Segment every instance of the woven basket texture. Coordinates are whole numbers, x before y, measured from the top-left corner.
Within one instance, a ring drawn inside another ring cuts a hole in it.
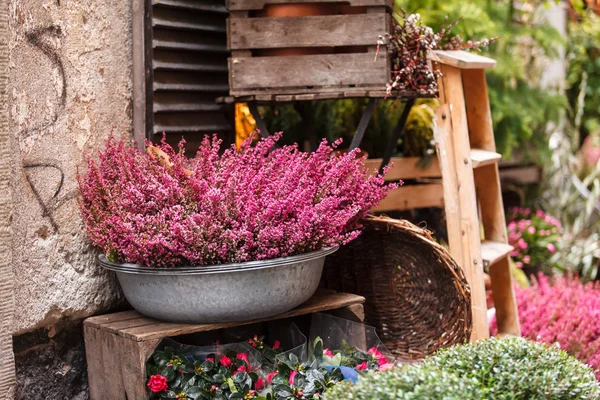
[[[434,241],[429,232],[407,221],[380,216],[366,218],[364,231],[360,237],[327,258],[321,285],[329,289],[358,294],[366,298],[365,309],[366,323],[375,327],[382,341],[397,358],[404,361],[421,359],[441,348],[468,341],[472,327],[470,290],[463,272],[444,247]]]

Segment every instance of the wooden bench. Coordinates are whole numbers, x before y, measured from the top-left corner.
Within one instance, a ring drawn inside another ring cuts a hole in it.
[[[257,323],[294,317],[320,312],[329,311],[338,316],[357,321],[364,321],[363,297],[351,294],[328,291],[318,291],[313,297],[300,306],[288,312],[273,317],[250,321],[213,324],[183,324],[162,322],[146,317],[134,310],[87,318],[84,322],[84,330],[90,395],[92,400],[138,400],[147,399],[145,365],[146,361],[160,342],[164,338],[218,330]]]

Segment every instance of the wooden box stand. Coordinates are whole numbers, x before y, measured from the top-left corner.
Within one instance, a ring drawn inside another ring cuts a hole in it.
[[[234,96],[269,94],[288,94],[340,92],[354,88],[383,92],[391,76],[391,64],[385,47],[375,59],[378,37],[390,32],[393,0],[329,0],[319,10],[319,0],[227,0],[227,7],[230,13],[227,25],[227,42],[233,56],[229,59],[229,72],[230,94]],[[306,12],[301,16],[270,17],[269,8],[293,5],[304,7],[315,7],[316,11]]]
[[[300,306],[288,312],[269,318],[243,322],[211,324],[184,324],[161,322],[144,316],[136,311],[128,311],[88,318],[84,322],[84,331],[90,396],[92,400],[147,400],[145,368],[146,361],[163,338],[218,330],[272,320],[276,320],[327,311],[331,312],[340,317],[362,322],[364,318],[363,304],[366,299],[357,295],[327,291],[319,291],[310,299]]]

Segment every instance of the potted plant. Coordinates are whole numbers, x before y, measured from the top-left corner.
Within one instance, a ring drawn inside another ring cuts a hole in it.
[[[317,289],[325,257],[360,234],[360,221],[372,207],[384,198],[393,185],[385,185],[382,175],[368,175],[355,151],[340,155],[334,153],[339,141],[330,146],[324,141],[315,153],[303,153],[295,146],[274,147],[281,133],[252,145],[248,141],[239,152],[234,145],[220,154],[220,140],[205,136],[195,158],[189,159],[183,155],[183,142],[177,152],[164,142],[144,153],[111,139],[97,161],[89,159],[87,172],[79,177],[81,193],[80,210],[91,242],[103,251],[100,259],[102,266],[116,272],[127,299],[139,311],[157,319],[180,322],[207,323],[250,320],[285,312],[307,300]]]

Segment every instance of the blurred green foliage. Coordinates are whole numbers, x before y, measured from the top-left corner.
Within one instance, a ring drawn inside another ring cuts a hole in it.
[[[347,99],[343,100],[329,100],[310,103],[314,114],[314,127],[319,138],[325,138],[330,142],[340,138],[344,139],[341,148],[348,148],[369,99]],[[433,148],[433,136],[432,123],[437,103],[436,99],[419,99],[412,108],[405,129],[405,133],[400,139],[394,155],[416,156],[423,157],[430,153]],[[377,105],[373,114],[361,145],[361,149],[369,154],[370,158],[382,157],[403,110],[405,104],[399,100],[380,100]],[[296,142],[303,142],[306,138],[302,121],[301,112],[292,105],[284,104],[276,106],[261,108],[261,113],[271,132],[284,131],[281,143],[288,144]]]
[[[559,32],[543,20],[541,15],[547,4],[542,0],[521,2],[511,1],[476,0],[467,2],[460,0],[396,0],[396,6],[405,10],[409,13],[420,13],[423,22],[436,30],[459,18],[460,22],[452,29],[451,33],[460,35],[466,39],[497,38],[497,40],[481,53],[497,60],[497,67],[487,72],[488,87],[494,125],[497,148],[506,158],[510,158],[514,150],[519,149],[526,158],[533,158],[542,161],[549,155],[546,131],[549,122],[558,123],[566,104],[565,98],[555,90],[540,88],[539,83],[544,61],[558,56],[560,47],[566,43]]]
[[[516,148],[527,159],[543,161],[549,156],[546,131],[549,122],[558,123],[567,103],[565,96],[552,89],[540,89],[539,82],[544,61],[558,56],[560,47],[566,45],[560,34],[540,17],[546,2],[541,0],[524,2],[480,0],[466,2],[462,0],[396,0],[396,6],[410,13],[420,13],[423,22],[436,30],[459,18],[460,22],[450,31],[467,39],[498,38],[484,54],[497,59],[497,67],[487,73],[490,99],[498,151],[509,159]],[[345,145],[348,145],[367,103],[367,99],[314,102],[316,134],[331,140],[343,136]],[[410,114],[407,132],[398,144],[397,154],[412,156],[425,156],[433,150],[431,125],[433,108],[432,100],[423,100],[424,107]],[[361,147],[372,157],[381,157],[392,131],[400,116],[403,107],[400,101],[385,100],[379,102]],[[303,133],[300,115],[291,105],[263,109],[263,113],[271,131],[283,130],[286,142],[303,141]]]
[[[579,126],[581,141],[589,134],[596,137],[600,136],[600,18],[593,10],[585,9],[583,1],[572,1],[575,20],[569,24],[569,45],[567,49],[568,70],[567,81],[567,94],[571,110],[581,110],[570,115],[573,125]],[[578,108],[580,103],[582,107]]]

